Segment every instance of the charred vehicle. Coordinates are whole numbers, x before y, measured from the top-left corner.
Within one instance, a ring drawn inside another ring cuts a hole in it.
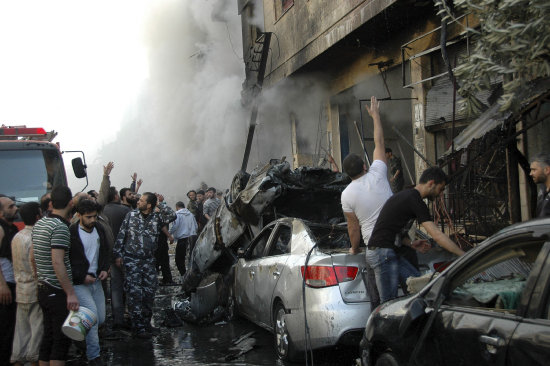
[[[210,219],[199,236],[189,258],[188,270],[183,279],[183,290],[187,292],[195,291],[202,279],[212,272],[227,273],[237,261],[237,251],[248,246],[251,241],[266,224],[283,217],[295,217],[317,223],[336,224],[345,222],[340,203],[340,194],[351,180],[345,175],[322,168],[302,167],[291,171],[288,161],[273,160],[264,166],[255,170],[250,175],[240,171],[233,180],[230,191],[226,194],[214,217]]]
[[[388,302],[377,308],[369,317],[362,343],[362,365],[513,365],[517,364],[547,365],[550,354],[550,217],[514,225],[500,231],[457,260],[416,295]]]
[[[274,333],[275,348],[280,359],[291,361],[300,358],[306,350],[339,345],[358,346],[371,308],[363,280],[366,263],[364,254],[354,255],[349,254],[350,243],[346,225],[317,224],[294,218],[283,218],[268,224],[241,255],[234,269],[234,298],[236,310],[242,316]]]

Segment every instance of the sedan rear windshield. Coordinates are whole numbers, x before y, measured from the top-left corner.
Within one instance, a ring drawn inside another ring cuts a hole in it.
[[[310,228],[318,244],[318,248],[321,250],[327,251],[333,250],[338,251],[342,249],[349,249],[351,246],[347,229],[345,226],[326,226],[310,225]],[[364,245],[362,242],[361,244],[363,247]]]

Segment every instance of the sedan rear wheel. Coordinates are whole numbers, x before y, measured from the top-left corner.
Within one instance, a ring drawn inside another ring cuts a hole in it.
[[[277,353],[278,357],[282,360],[287,361],[291,361],[296,360],[296,351],[288,332],[286,320],[286,311],[284,307],[281,303],[277,303],[274,309],[274,323],[275,346]]]

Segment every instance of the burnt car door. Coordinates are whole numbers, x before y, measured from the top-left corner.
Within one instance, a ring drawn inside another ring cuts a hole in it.
[[[526,234],[502,238],[454,268],[445,275],[438,300],[441,304],[435,315],[434,321],[425,341],[424,349],[419,358],[428,363],[451,365],[505,365],[508,348],[512,335],[523,319],[523,315],[520,304],[525,301],[527,285],[538,275],[536,261],[540,261],[544,241]]]
[[[291,228],[286,224],[281,222],[277,226],[273,234],[270,238],[263,258],[258,260],[257,271],[254,281],[255,294],[254,299],[254,306],[256,309],[258,323],[266,327],[271,327],[272,299],[274,290],[281,276],[284,276],[287,271],[286,266],[291,246]]]
[[[258,273],[258,269],[259,261],[264,257],[269,238],[272,232],[275,227],[275,223],[271,223],[264,228],[252,241],[246,250],[242,258],[240,258],[235,267],[235,276],[234,291],[238,312],[252,321],[257,321],[257,306],[255,303],[255,278]]]
[[[541,259],[541,269],[538,276],[531,286],[525,289],[531,296],[525,298],[525,302],[520,305],[525,311],[526,316],[516,329],[511,339],[508,349],[507,358],[507,365],[516,365],[520,364],[533,365],[548,365],[550,358],[550,259],[548,252],[550,249],[550,242],[546,242],[545,246],[546,254],[541,256],[544,260]]]

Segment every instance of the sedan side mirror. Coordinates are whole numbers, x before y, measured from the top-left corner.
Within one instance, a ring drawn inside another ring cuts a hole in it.
[[[399,333],[402,337],[422,319],[426,316],[426,312],[427,304],[423,297],[416,297],[408,304],[408,308],[405,315],[402,319],[399,326]]]

